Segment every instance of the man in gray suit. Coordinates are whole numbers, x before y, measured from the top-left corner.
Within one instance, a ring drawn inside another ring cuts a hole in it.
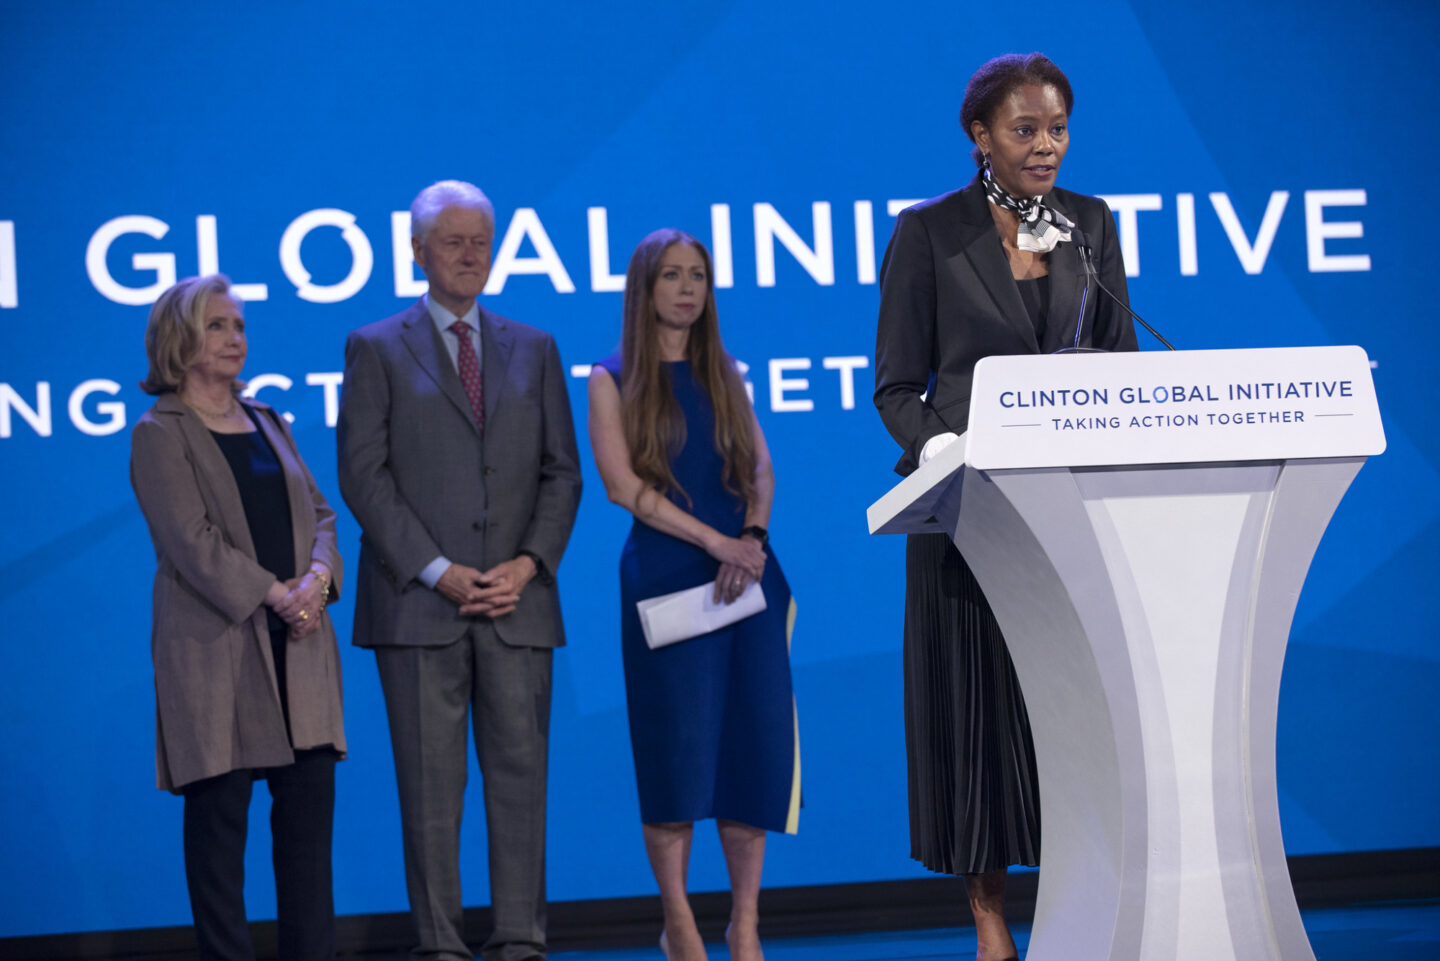
[[[442,180],[421,192],[412,205],[412,247],[430,285],[427,295],[404,312],[353,332],[349,338],[338,428],[340,488],[362,531],[353,643],[375,650],[387,710],[399,790],[408,894],[419,943],[411,956],[436,961],[467,961],[473,957],[464,940],[459,865],[459,835],[467,768],[467,713],[473,726],[486,806],[494,930],[480,952],[487,961],[545,958],[544,839],[552,653],[564,640],[555,576],[577,512],[581,482],[564,370],[551,335],[493,314],[475,301],[489,276],[494,208],[472,184]]]

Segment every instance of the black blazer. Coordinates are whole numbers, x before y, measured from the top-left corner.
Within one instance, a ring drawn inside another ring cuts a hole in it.
[[[923,444],[938,433],[966,431],[974,366],[984,356],[1047,353],[1073,344],[1086,280],[1076,242],[1061,243],[1048,255],[1050,286],[1045,343],[1039,343],[994,225],[979,175],[965,187],[901,211],[882,264],[874,401],[887,428],[905,452],[894,469],[904,476],[916,469]],[[1128,301],[1125,274],[1112,214],[1103,200],[1056,188],[1044,200],[1072,220],[1091,248],[1101,281],[1118,296]],[[1085,298],[1080,346],[1113,350],[1136,350],[1136,337],[1129,316],[1092,282]]]

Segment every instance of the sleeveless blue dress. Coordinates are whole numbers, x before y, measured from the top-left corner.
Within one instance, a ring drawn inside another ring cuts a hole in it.
[[[777,559],[770,550],[761,584],[768,608],[723,629],[652,651],[646,646],[636,607],[637,601],[714,581],[720,565],[703,550],[635,520],[620,557],[620,588],[623,658],[631,739],[643,823],[691,822],[708,818],[731,820],[772,831],[794,833],[798,825],[800,794],[798,735],[789,661],[789,644],[795,605]],[[685,445],[670,462],[671,471],[690,499],[673,490],[670,501],[728,536],[738,536],[744,524],[744,504],[723,486],[723,459],[714,446],[714,414],[708,395],[693,378],[688,361],[662,364],[686,421]],[[620,386],[621,359],[618,353],[601,362]]]

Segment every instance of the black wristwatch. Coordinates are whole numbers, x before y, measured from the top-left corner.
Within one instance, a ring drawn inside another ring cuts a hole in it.
[[[753,537],[758,540],[762,547],[768,546],[768,532],[766,528],[755,525],[750,525],[742,529],[740,533],[741,537],[748,535]]]

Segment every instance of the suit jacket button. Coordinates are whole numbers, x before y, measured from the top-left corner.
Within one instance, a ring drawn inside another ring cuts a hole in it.
[[[480,531],[484,529],[485,525],[479,521],[477,521],[472,524],[472,530]]]
[[[494,468],[486,466],[483,470],[483,476],[489,476],[494,473]]]

